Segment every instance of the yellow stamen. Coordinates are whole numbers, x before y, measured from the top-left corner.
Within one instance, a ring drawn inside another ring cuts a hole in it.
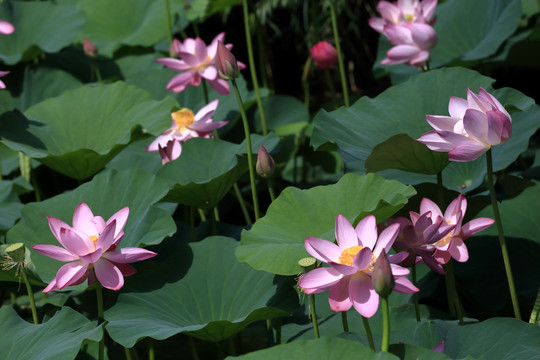
[[[99,237],[94,235],[91,235],[90,237],[92,241],[93,241],[95,246],[97,246],[97,242]]]
[[[406,20],[410,23],[412,23],[414,19],[414,15],[412,14],[403,14],[403,16],[405,19]]]
[[[444,246],[448,244],[452,238],[454,233],[454,230],[453,230],[449,232],[445,237],[434,243],[434,245]],[[445,220],[447,224],[451,224],[450,220]]]
[[[194,114],[191,110],[186,108],[183,108],[171,114],[172,118],[175,122],[179,129],[190,125],[194,122]]]

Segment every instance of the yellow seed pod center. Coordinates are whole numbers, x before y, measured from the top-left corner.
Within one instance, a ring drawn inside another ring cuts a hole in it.
[[[345,265],[352,266],[354,258],[359,251],[362,250],[363,246],[353,246],[342,251],[342,252],[339,258],[339,263]]]
[[[171,114],[172,118],[176,124],[178,128],[182,129],[190,125],[194,122],[194,114],[191,110],[186,108],[183,108]]]

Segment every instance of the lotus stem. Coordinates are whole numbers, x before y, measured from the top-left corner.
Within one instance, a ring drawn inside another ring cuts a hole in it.
[[[173,41],[172,29],[171,16],[170,5],[169,0],[165,0],[165,5],[166,15],[168,30],[169,45],[172,45]]]
[[[328,69],[324,69],[324,74],[327,85],[330,90],[332,98],[332,101],[335,108],[338,108],[337,98],[335,89]]]
[[[247,154],[251,187],[252,193],[253,204],[255,216],[255,220],[259,220],[259,208],[256,188],[255,177],[255,166],[253,162],[251,142],[249,126],[242,99],[236,83],[235,79],[231,79],[232,83],[234,92],[239,106],[244,127],[245,136],[246,140]]]
[[[267,134],[267,128],[265,115],[260,94],[256,70],[253,52],[253,49],[251,37],[251,33],[249,23],[249,15],[248,2],[247,0],[243,0],[243,15],[245,28],[246,42],[248,54],[249,67],[253,85],[254,90],[256,97],[257,106],[259,111],[261,122],[262,134],[265,135]]]
[[[320,335],[318,325],[316,310],[315,305],[315,299],[314,294],[310,294],[308,296],[309,300],[310,312],[314,331],[315,335],[315,338],[319,339]]]
[[[490,198],[498,234],[501,249],[510,292],[514,313],[516,319],[521,319],[521,314],[516,291],[508,252],[503,229],[495,192],[494,185],[493,175],[492,156],[491,149],[489,149],[486,154],[487,170],[487,185],[489,190]]]
[[[240,190],[236,181],[233,185],[233,187],[234,191],[239,203],[246,222],[248,224],[252,224],[245,202],[243,198]]]
[[[332,26],[334,36],[334,40],[336,47],[340,74],[342,86],[343,95],[344,99],[344,103],[346,107],[349,107],[349,99],[345,71],[343,59],[341,49],[338,31],[336,14],[334,2],[332,0],[328,2],[330,7],[331,14]]]
[[[349,328],[348,324],[347,313],[346,311],[343,311],[341,312],[342,324],[344,332],[349,332]]]
[[[104,320],[103,292],[101,284],[99,282],[96,277],[96,282],[95,280],[96,288],[97,303],[98,319],[98,324],[103,322]],[[103,325],[102,330],[103,328],[103,334],[102,338],[99,343],[98,355],[98,359],[100,360],[104,360],[104,352],[105,330]],[[95,274],[93,275],[96,276]]]
[[[308,77],[312,59],[311,55],[310,57],[309,55],[304,65],[304,67],[302,77],[302,82],[304,93],[304,104],[308,111],[309,113],[310,99],[310,93]]]
[[[416,317],[417,322],[421,322],[421,318],[419,308],[419,304],[418,293],[414,293],[413,295],[413,299]],[[416,265],[417,264],[413,263],[411,268],[412,280],[413,285],[416,286],[417,284],[417,280]]]
[[[463,316],[464,318],[463,309],[459,297],[456,286],[455,275],[453,262],[452,258],[444,267],[446,274],[445,278],[450,314],[453,316],[457,316],[459,321],[459,325],[463,325]]]
[[[28,277],[26,268],[22,265],[20,269],[27,289],[27,290],[30,303],[33,321],[34,324],[39,324],[34,294]]]
[[[383,324],[383,328],[382,341],[381,350],[385,352],[388,352],[389,341],[390,331],[390,317],[389,310],[388,297],[382,295],[381,300],[382,304]]]
[[[369,345],[372,350],[375,351],[375,346],[371,330],[369,323],[369,321],[366,317],[362,316],[362,318],[364,326],[368,340]]]

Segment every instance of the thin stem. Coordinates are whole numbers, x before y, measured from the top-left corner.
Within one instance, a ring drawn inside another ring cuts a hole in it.
[[[37,311],[36,307],[34,294],[27,274],[26,268],[23,266],[21,266],[21,272],[23,276],[24,282],[25,282],[28,294],[31,307],[33,322],[35,324],[39,324],[38,320]]]
[[[282,344],[281,343],[281,332],[282,322],[282,318],[280,317],[281,318],[277,318],[275,322],[276,322],[276,330],[275,341],[276,345]]]
[[[338,108],[337,98],[335,89],[328,69],[324,69],[324,74],[327,85],[330,90],[333,104],[335,108]]]
[[[132,360],[131,352],[129,348],[125,347],[124,346],[124,351],[126,359],[127,360]]]
[[[260,94],[257,76],[254,58],[253,53],[251,35],[249,23],[249,15],[248,2],[247,0],[243,0],[243,13],[245,29],[246,42],[248,53],[249,66],[254,90],[256,97],[257,105],[259,112],[261,121],[262,133],[263,135],[267,135],[267,128],[265,115]]]
[[[203,210],[199,208],[198,207],[198,212],[201,219],[201,221],[205,221],[207,220]]]
[[[267,180],[267,184],[271,201],[272,202],[274,201],[276,197],[275,195],[273,183],[272,179],[268,178]]]
[[[349,332],[349,328],[348,324],[347,313],[346,311],[343,311],[341,312],[342,324],[344,332]]]
[[[253,204],[255,216],[255,220],[259,220],[259,208],[256,188],[255,183],[255,167],[253,163],[252,151],[250,133],[249,126],[242,99],[236,83],[235,79],[232,79],[232,83],[235,95],[237,99],[239,106],[244,127],[245,136],[246,140],[247,154],[251,187],[252,192]]]
[[[302,83],[304,91],[304,103],[305,107],[309,110],[310,102],[310,93],[308,77],[309,76],[309,72],[311,65],[312,58],[310,55],[305,62],[302,77]]]
[[[445,201],[444,190],[444,189],[442,177],[442,171],[439,171],[436,176],[437,176],[437,181],[438,187],[437,192],[438,200],[438,204],[441,210],[444,206]]]
[[[382,307],[383,321],[383,330],[381,350],[387,352],[388,352],[389,341],[390,331],[390,317],[389,310],[388,297],[381,296]]]
[[[495,193],[493,175],[492,158],[491,149],[489,149],[486,154],[487,168],[487,184],[489,191],[491,203],[492,206],[498,233],[499,240],[501,249],[510,292],[514,313],[516,319],[521,319],[521,315],[516,291],[508,252],[498,206]]]
[[[369,323],[369,321],[366,317],[362,316],[362,318],[364,326],[368,340],[369,345],[372,350],[375,351],[375,346],[372,334]]]
[[[170,5],[169,0],[165,0],[165,6],[167,23],[168,29],[169,45],[172,45],[173,41],[172,28],[171,18]]]
[[[246,222],[248,224],[252,224],[244,199],[242,196],[241,192],[237,183],[236,182],[233,184],[233,188],[239,203]]]
[[[208,87],[206,81],[202,81],[203,86],[203,90],[205,99],[205,103],[208,104],[209,102],[209,96]]]
[[[189,347],[191,352],[192,358],[194,360],[199,360],[199,358],[197,350],[192,337],[191,336],[187,336],[188,338]]]
[[[418,294],[417,292],[413,294],[413,299],[415,310],[416,318],[417,322],[421,322],[421,318],[419,308],[419,303]],[[415,287],[417,283],[417,278],[416,265],[417,264],[413,263],[411,268],[412,278],[412,282]],[[411,255],[414,256],[416,255]]]
[[[316,310],[315,305],[315,299],[314,294],[309,294],[308,297],[309,299],[310,311],[313,327],[315,335],[315,338],[320,338],[319,330],[318,326]]]
[[[328,2],[330,7],[332,24],[333,34],[334,32],[334,40],[336,47],[340,74],[342,86],[343,95],[344,99],[344,103],[346,107],[349,107],[349,100],[347,84],[346,80],[345,71],[341,49],[337,25],[336,11],[335,10],[334,2],[332,0]]]
[[[97,306],[98,316],[98,323],[102,323],[104,319],[103,295],[102,287],[97,278],[95,283],[96,285]],[[105,330],[103,325],[103,336],[99,343],[98,358],[100,360],[104,360],[104,352]]]
[[[268,78],[264,60],[268,57],[265,56],[265,45],[262,38],[260,22],[258,18],[256,12],[253,13],[255,20],[255,30],[257,41],[257,46],[259,63],[262,81],[262,85],[265,89],[269,87],[268,82]]]
[[[444,267],[446,274],[446,288],[447,288],[450,311],[453,316],[457,315],[460,325],[463,325],[463,309],[459,297],[456,286],[455,275],[452,258]]]

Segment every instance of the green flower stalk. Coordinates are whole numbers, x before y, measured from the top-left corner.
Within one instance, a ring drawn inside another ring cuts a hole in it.
[[[349,101],[348,90],[343,59],[341,49],[337,25],[336,11],[335,10],[334,0],[330,0],[329,3],[331,14],[332,25],[334,36],[334,40],[336,48],[338,59],[339,68],[341,80],[343,95],[344,99],[344,103],[347,108],[350,104]]]
[[[320,335],[318,327],[317,317],[315,305],[315,301],[314,294],[308,294],[309,304],[310,308],[310,312],[314,330],[315,336],[318,339]],[[311,257],[307,257],[298,261],[298,263],[301,267],[304,274],[305,274],[312,270],[316,268],[316,259]]]
[[[379,294],[382,303],[383,321],[383,333],[381,350],[387,352],[388,352],[390,328],[390,317],[389,312],[388,297],[392,292],[395,286],[395,280],[388,259],[384,250],[383,250],[373,265],[372,278],[371,277],[374,290]]]

